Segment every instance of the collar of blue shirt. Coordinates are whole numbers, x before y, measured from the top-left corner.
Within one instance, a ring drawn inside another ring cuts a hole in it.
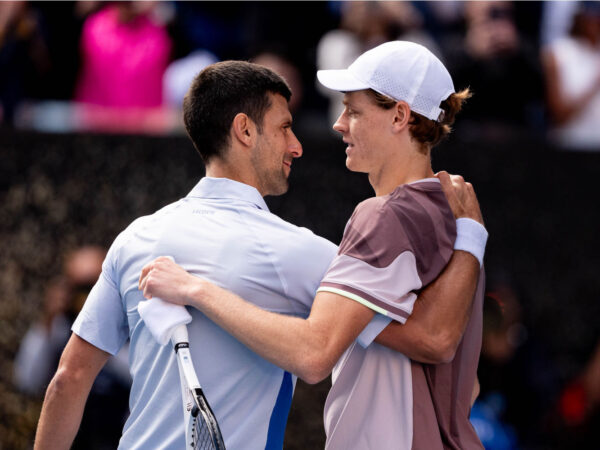
[[[226,178],[203,177],[187,196],[194,197],[220,199],[235,199],[250,202],[260,209],[269,211],[268,207],[257,189],[249,185]]]

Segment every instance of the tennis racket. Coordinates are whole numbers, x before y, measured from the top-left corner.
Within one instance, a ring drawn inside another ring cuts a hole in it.
[[[186,449],[213,450],[226,450],[218,423],[203,392],[195,372],[189,348],[189,339],[186,325],[180,325],[174,331],[171,339],[177,358],[182,394],[185,433]]]

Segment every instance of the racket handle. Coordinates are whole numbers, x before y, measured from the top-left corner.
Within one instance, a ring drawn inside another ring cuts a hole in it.
[[[171,342],[175,345],[182,342],[189,343],[189,339],[188,335],[187,326],[183,324],[176,326],[173,332],[171,339]]]

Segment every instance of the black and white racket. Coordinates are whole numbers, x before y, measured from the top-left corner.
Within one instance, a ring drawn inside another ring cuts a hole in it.
[[[223,438],[217,421],[202,390],[194,369],[189,348],[189,339],[186,325],[180,325],[175,329],[171,338],[177,357],[182,394],[184,418],[186,449],[217,450],[225,450]]]

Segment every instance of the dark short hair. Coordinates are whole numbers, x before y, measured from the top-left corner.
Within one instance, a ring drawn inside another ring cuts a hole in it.
[[[270,106],[269,93],[279,94],[289,101],[292,92],[283,78],[264,66],[242,61],[225,61],[210,65],[200,72],[194,79],[184,99],[183,106],[184,121],[187,132],[197,150],[206,164],[212,157],[222,157],[229,144],[230,128],[234,117],[239,113],[246,113],[261,132],[265,113]]]

